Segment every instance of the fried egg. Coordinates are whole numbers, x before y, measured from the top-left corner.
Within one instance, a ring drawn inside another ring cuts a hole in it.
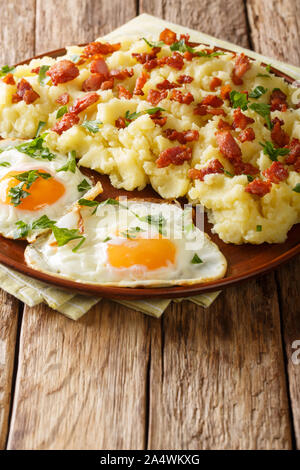
[[[73,206],[72,210],[58,221],[52,233],[43,234],[25,250],[25,259],[27,264],[35,269],[75,281],[100,285],[123,286],[121,287],[183,285],[206,282],[223,277],[227,266],[225,257],[207,235],[192,223],[192,207],[183,208],[175,204],[128,200],[106,200],[102,202],[92,201],[83,198]]]
[[[92,186],[92,182],[80,172],[75,163],[70,165],[70,159],[62,155],[48,153],[48,158],[42,158],[32,157],[28,154],[15,148],[21,144],[17,141],[6,142],[6,148],[0,152],[0,234],[8,238],[23,238],[28,236],[32,225],[43,216],[47,216],[50,220],[56,220],[62,216],[68,208]],[[1,141],[1,148],[5,145]],[[37,228],[33,232],[38,232]],[[23,141],[22,145],[27,143]]]

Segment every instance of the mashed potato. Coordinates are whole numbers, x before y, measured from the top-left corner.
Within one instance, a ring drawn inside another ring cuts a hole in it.
[[[145,66],[133,54],[151,53],[152,49],[144,38],[120,38],[121,46],[119,50],[104,56],[109,70],[124,69],[133,70],[133,75],[121,81],[116,79],[112,89],[98,90],[99,100],[97,104],[89,107],[79,115],[81,121],[60,134],[51,130],[58,120],[57,111],[62,106],[55,101],[66,92],[69,96],[68,108],[79,98],[86,94],[82,89],[83,83],[90,75],[91,58],[79,63],[83,48],[77,46],[69,47],[65,59],[72,60],[79,69],[79,75],[73,80],[53,86],[51,80],[43,84],[34,69],[44,65],[52,66],[57,60],[47,57],[33,60],[30,64],[17,67],[12,73],[17,84],[20,78],[25,78],[40,97],[30,105],[22,100],[12,104],[12,97],[17,89],[16,85],[7,84],[0,80],[0,135],[4,138],[34,138],[40,120],[45,123],[44,130],[49,130],[46,138],[47,144],[52,150],[65,153],[75,149],[81,165],[109,175],[113,186],[127,190],[142,189],[149,183],[164,198],[188,197],[191,202],[204,204],[214,230],[226,243],[271,243],[284,242],[289,229],[300,220],[300,195],[295,189],[300,183],[300,175],[292,165],[286,165],[286,155],[278,155],[274,159],[283,164],[289,176],[278,183],[273,182],[269,192],[260,197],[245,190],[253,178],[246,174],[237,174],[232,162],[220,150],[216,136],[220,129],[220,118],[231,126],[231,134],[240,148],[243,162],[248,163],[258,169],[255,178],[266,179],[262,172],[271,166],[272,160],[260,143],[272,142],[271,129],[264,115],[249,107],[252,103],[269,105],[273,89],[279,88],[286,97],[287,109],[271,111],[270,119],[280,119],[280,128],[292,139],[300,139],[300,110],[295,107],[296,89],[270,72],[258,62],[253,61],[250,68],[244,72],[240,86],[232,81],[236,58],[234,53],[217,54],[205,51],[204,46],[193,46],[193,51],[202,51],[202,56],[187,57],[184,39],[179,45],[179,52],[185,60],[181,69],[165,64],[148,70],[149,76],[142,89],[143,94],[133,94],[137,79],[141,76]],[[207,113],[194,114],[195,107],[209,95],[221,97],[224,85],[240,93],[245,91],[249,92],[249,99],[242,113],[253,120],[247,127],[253,129],[255,136],[253,140],[240,141],[241,128],[233,126],[235,109],[231,99],[223,98],[223,104],[217,108],[223,110],[224,116]],[[166,128],[182,132],[192,130],[198,132],[198,139],[185,143],[191,150],[191,157],[180,164],[171,163],[163,168],[157,164],[158,157],[167,149],[181,145],[177,140],[170,140],[166,134]],[[172,89],[168,90],[165,97],[155,104],[149,102],[149,93],[165,80],[175,83],[181,75],[192,77],[192,82],[179,85],[175,89],[192,95],[193,101],[187,105],[171,99]],[[209,174],[199,179],[190,177],[189,169],[201,170],[216,158],[221,164],[224,172],[217,174]],[[157,125],[147,111],[157,107],[162,108],[160,115],[167,119],[163,126]],[[170,56],[174,53],[167,44],[159,44],[158,58]],[[98,122],[98,129],[94,132],[81,125],[86,120]],[[129,99],[119,96],[118,85],[125,87],[133,96]],[[133,115],[121,129],[116,125],[116,120]],[[216,88],[212,88],[212,78],[218,79]],[[149,42],[158,39],[147,37]]]

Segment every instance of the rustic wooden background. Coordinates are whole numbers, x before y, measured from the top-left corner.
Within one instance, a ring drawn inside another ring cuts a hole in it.
[[[1,291],[0,324],[0,447],[11,449],[279,449],[300,448],[300,366],[292,363],[292,341],[300,339],[299,290],[300,273],[298,257],[273,273],[225,291],[209,309],[205,310],[186,301],[169,307],[161,320],[156,320],[104,300],[79,322],[74,323],[44,306],[28,308]],[[2,64],[11,63],[68,44],[86,42],[121,25],[138,14],[145,12],[188,26],[300,66],[300,0],[139,0],[9,0],[1,4],[0,27],[1,46],[0,59]]]

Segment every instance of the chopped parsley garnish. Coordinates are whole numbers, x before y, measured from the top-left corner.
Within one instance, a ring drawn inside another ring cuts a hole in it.
[[[44,139],[44,138],[46,134],[41,134],[43,135],[39,136],[32,140],[24,143],[15,147],[19,151],[28,155],[32,158],[41,159],[46,159],[50,161],[54,159],[55,155],[52,153],[50,151],[47,147],[43,147]]]
[[[278,156],[282,156],[287,155],[290,151],[290,149],[286,148],[275,148],[272,142],[268,141],[264,142],[266,143],[261,143],[260,141],[260,144],[263,148],[263,153],[268,156],[272,161],[276,161],[278,160]]]
[[[91,189],[91,185],[89,183],[86,179],[84,179],[80,182],[82,183],[79,183],[77,187],[79,192],[87,191],[87,190]]]
[[[12,165],[8,162],[2,162],[1,161],[0,166],[4,167],[8,167]]]
[[[136,236],[135,234],[140,232],[144,232],[146,230],[144,230],[137,226],[138,227],[133,227],[124,232],[121,232],[121,235],[129,239],[136,238]]]
[[[300,193],[300,183],[297,183],[296,185],[292,190],[295,192]]]
[[[159,111],[165,111],[165,109],[160,107],[153,107],[155,108],[150,108],[144,111],[147,114],[151,115],[155,114]]]
[[[256,225],[256,230],[257,232],[261,232],[262,230],[262,225]]]
[[[79,199],[78,204],[82,206],[93,207],[95,207],[95,209],[92,213],[92,215],[95,213],[99,205],[103,206],[107,204],[112,205],[118,205],[122,206],[118,201],[110,198],[105,200],[101,202],[94,200],[89,200],[84,198],[80,198],[82,199]]]
[[[267,89],[262,86],[257,86],[249,93],[249,97],[252,98],[257,99],[261,97],[261,96],[267,92]]]
[[[104,243],[112,239],[110,238],[112,237],[107,236],[102,242]]]
[[[47,215],[44,215],[32,223],[32,229],[42,229],[51,228],[54,224],[55,226],[56,221],[53,221],[49,219]]]
[[[62,116],[68,112],[68,108],[65,104],[65,106],[60,107],[57,112],[56,117],[56,119],[58,119],[62,117]]]
[[[251,175],[246,175],[247,177],[248,182],[252,182],[254,179],[255,178]]]
[[[16,67],[12,66],[5,65],[0,68],[0,77],[2,77],[15,70],[15,68]]]
[[[11,199],[11,203],[16,207],[21,203],[22,199],[24,199],[31,194],[26,190],[30,189],[31,185],[40,177],[47,179],[52,176],[48,173],[44,173],[37,170],[32,170],[25,172],[13,176],[22,183],[10,188],[8,195]]]
[[[142,39],[144,40],[149,47],[154,48],[159,47],[163,47],[165,45],[164,41],[152,42],[148,41],[147,39],[143,37]]]
[[[26,223],[20,220],[21,221],[16,222],[16,224],[18,228],[19,232],[16,234],[15,238],[25,238],[28,234],[31,228],[30,224],[26,224]]]
[[[203,263],[203,262],[196,253],[195,253],[191,261],[192,264],[199,264]]]
[[[224,175],[231,177],[235,176],[234,175],[225,169],[223,171]]]
[[[247,94],[245,93],[241,93],[237,91],[234,90],[230,92],[230,100],[233,108],[240,108],[243,110],[247,110],[248,106],[248,101]]]
[[[42,65],[39,70],[38,78],[39,84],[43,86],[49,82],[51,78],[50,77],[46,75],[46,73],[50,68],[50,66],[46,65]]]
[[[271,77],[269,73],[271,72],[271,64],[268,64],[265,68],[268,73],[269,74],[263,74],[261,73],[257,74],[257,77],[262,77],[269,78]]]
[[[102,123],[103,124],[100,120],[84,120],[82,124],[80,124],[90,132],[92,133],[96,133],[99,131],[99,127]]]
[[[253,103],[248,107],[251,109],[256,112],[260,115],[265,118],[267,125],[268,129],[270,130],[272,129],[272,125],[270,115],[270,105],[263,103]]]
[[[165,109],[160,107],[153,107],[155,108],[150,108],[146,110],[140,112],[136,112],[130,113],[130,111],[128,110],[126,111],[125,116],[125,123],[126,127],[134,120],[144,114],[153,115],[157,113],[159,111],[165,111]]]
[[[76,252],[83,243],[85,240],[85,236],[81,235],[78,229],[74,229],[60,228],[54,225],[52,227],[53,234],[57,242],[57,245],[60,247],[65,245],[71,241],[76,239],[80,239],[80,241],[72,250],[72,252]]]
[[[43,121],[39,121],[39,122],[35,136],[36,137],[38,137],[40,134],[42,129],[46,124],[47,123]]]
[[[220,51],[209,52],[204,50],[200,51],[197,51],[193,48],[186,44],[186,43],[185,39],[181,39],[170,46],[170,50],[173,51],[178,51],[183,53],[185,52],[189,52],[196,55],[200,57],[214,57],[222,55],[226,54],[224,52]]]
[[[55,171],[58,172],[65,171],[69,171],[73,173],[75,173],[76,169],[76,152],[77,151],[73,150],[70,153],[69,151],[67,163],[57,170]]]
[[[162,214],[158,214],[160,215],[153,215],[141,216],[143,217],[138,216],[139,220],[145,222],[146,222],[150,225],[154,225],[157,229],[160,234],[164,236],[165,232],[164,228],[166,223],[166,219],[164,218]]]

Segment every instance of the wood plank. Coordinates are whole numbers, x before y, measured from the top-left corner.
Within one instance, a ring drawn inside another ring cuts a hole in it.
[[[0,25],[0,41],[1,45],[0,54],[0,64],[13,64],[28,56],[33,55],[34,49],[34,24],[35,20],[34,9],[34,0],[12,0],[1,5]],[[14,363],[17,327],[19,314],[19,302],[0,289],[0,352],[0,449],[4,448],[7,437],[12,383],[12,378]],[[18,29],[22,24],[22,34],[16,34],[16,21],[18,18]]]
[[[286,449],[291,447],[291,435],[280,328],[280,318],[274,273],[257,280],[225,291],[213,306],[206,311],[187,302],[171,307],[163,318],[163,330],[153,333],[151,348],[149,449]],[[246,17],[243,1],[228,1],[224,10],[224,1],[208,2],[161,2],[150,0],[142,0],[140,11],[160,15],[168,20],[180,23],[249,47]]]
[[[8,444],[8,449],[143,449],[145,440],[146,403],[145,399],[149,352],[149,325],[153,320],[108,301],[103,301],[79,322],[73,322],[43,306],[25,310],[20,347],[20,363],[17,380],[16,395]]]
[[[299,27],[300,3],[292,0],[277,1],[273,0],[248,0],[249,23],[253,29],[252,38],[256,49],[266,55],[280,59],[300,66],[300,55],[299,46],[300,36]],[[300,341],[299,306],[299,294],[300,274],[299,257],[277,270],[276,276],[278,281],[285,347],[287,361],[288,379],[296,443],[299,450],[300,446],[300,365],[293,362],[293,354],[297,350],[292,347],[295,341]],[[268,28],[264,27],[266,17],[268,21]]]
[[[82,1],[78,0],[52,0],[50,3],[43,0],[37,0],[36,12],[37,16],[36,25],[36,52],[40,53],[67,45],[85,43],[111,31],[136,16],[136,4],[135,0],[129,0],[125,2],[117,0],[110,0],[109,2],[105,0],[86,0]]]
[[[8,445],[8,449],[130,449],[140,449],[144,447],[146,436],[146,389],[149,353],[149,325],[153,320],[110,302],[102,302],[77,324],[43,306],[25,309],[21,334],[19,370],[17,375],[14,405]],[[36,46],[38,52],[70,43],[87,41],[129,20],[135,13],[135,1],[125,2],[108,2],[76,1],[52,2],[45,15],[45,3],[37,1],[37,23]]]

